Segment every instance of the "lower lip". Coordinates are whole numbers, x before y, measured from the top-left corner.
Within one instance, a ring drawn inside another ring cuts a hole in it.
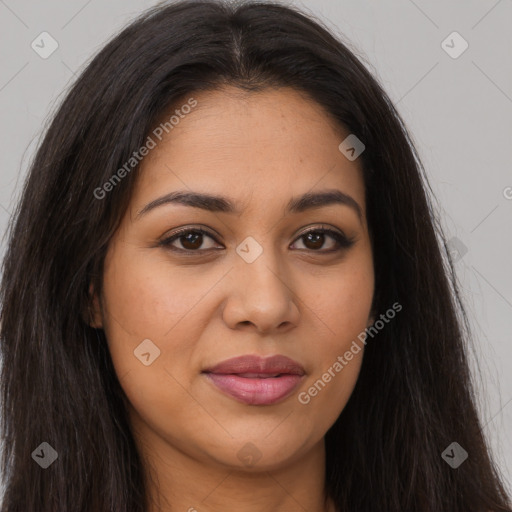
[[[287,374],[272,378],[246,378],[233,374],[220,374],[206,373],[207,376],[214,385],[223,392],[241,402],[251,405],[268,405],[276,403],[288,397],[298,385],[302,379],[301,375]]]

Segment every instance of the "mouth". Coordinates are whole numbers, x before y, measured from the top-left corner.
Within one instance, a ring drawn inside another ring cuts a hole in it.
[[[301,365],[288,357],[279,355],[266,358],[253,355],[248,355],[226,360],[202,372],[215,387],[226,395],[242,403],[249,405],[270,405],[280,402],[290,396],[305,376],[305,371]]]

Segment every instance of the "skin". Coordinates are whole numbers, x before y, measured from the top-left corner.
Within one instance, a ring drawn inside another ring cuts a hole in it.
[[[299,403],[298,394],[309,389],[373,321],[371,307],[374,290],[374,267],[367,223],[363,175],[358,160],[349,161],[337,148],[348,133],[335,124],[320,106],[293,89],[285,88],[249,93],[230,87],[192,95],[199,102],[142,161],[133,197],[106,256],[101,297],[93,291],[94,327],[104,328],[116,372],[129,401],[128,407],[135,438],[144,462],[151,499],[148,511],[172,511],[334,511],[333,503],[324,504],[325,462],[324,436],[344,408],[359,376],[363,349],[307,404]],[[288,398],[274,405],[247,405],[223,394],[200,371],[229,358],[247,354],[269,355],[283,354],[299,362],[307,372],[299,388]],[[179,204],[165,204],[137,217],[144,206],[167,193],[182,189],[227,196],[241,208],[240,214],[208,211]],[[351,196],[361,207],[362,219],[348,205],[332,204],[292,214],[284,212],[290,198],[326,189],[337,189]],[[188,256],[157,244],[184,226],[204,228],[213,234],[191,244],[190,237],[173,240],[173,248],[200,248]],[[325,226],[355,239],[351,248],[344,249],[328,234],[318,242],[301,236],[305,230]],[[254,238],[264,250],[254,262],[248,264],[235,250],[248,235]],[[149,339],[160,349],[160,356],[146,367],[133,353],[144,339]],[[256,457],[250,467],[238,455],[243,447]]]

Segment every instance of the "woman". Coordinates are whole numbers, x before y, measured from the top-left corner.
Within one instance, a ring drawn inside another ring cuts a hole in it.
[[[2,379],[5,490],[2,511],[297,511],[511,511],[511,506],[480,429],[465,352],[468,329],[444,239],[429,202],[427,180],[404,125],[385,92],[348,48],[319,24],[291,8],[265,3],[231,6],[214,2],[181,2],[149,10],[108,43],[84,71],[57,112],[34,159],[12,227],[3,270],[1,332],[4,365]]]

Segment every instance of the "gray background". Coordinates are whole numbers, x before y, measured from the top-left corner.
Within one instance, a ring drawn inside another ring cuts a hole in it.
[[[353,44],[359,55],[382,84],[404,117],[432,183],[446,232],[459,259],[456,267],[473,325],[476,342],[470,353],[472,367],[481,369],[482,379],[477,377],[481,413],[486,434],[507,482],[512,480],[512,275],[510,268],[512,249],[512,151],[512,4],[512,0],[452,1],[388,0],[381,2],[366,0],[305,0],[293,3],[318,16],[334,31]],[[150,0],[80,0],[33,2],[26,0],[0,0],[0,110],[2,114],[0,164],[0,231],[4,231],[35,147],[49,115],[84,64],[114,34],[142,10],[158,3]],[[42,59],[30,46],[43,31],[48,31],[60,46],[48,59]],[[462,47],[456,39],[441,43],[455,30],[469,43],[469,49],[454,59],[443,48],[448,43],[455,52]]]

